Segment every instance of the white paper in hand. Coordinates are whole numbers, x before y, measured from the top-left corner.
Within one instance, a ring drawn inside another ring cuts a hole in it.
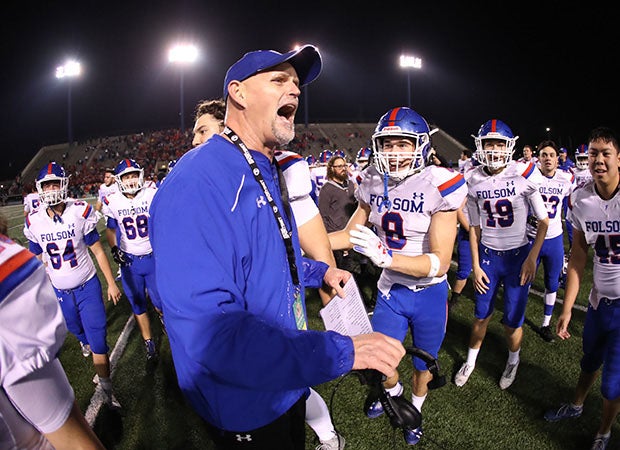
[[[337,295],[323,308],[319,312],[325,326],[325,330],[335,331],[341,334],[349,336],[371,333],[373,330],[366,310],[358,288],[352,275],[344,286],[345,297],[342,298]]]

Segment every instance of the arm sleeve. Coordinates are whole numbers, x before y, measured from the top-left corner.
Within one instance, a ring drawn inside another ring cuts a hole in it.
[[[306,223],[316,215],[319,211],[317,205],[310,195],[305,196],[301,197],[291,200],[291,208],[296,222],[298,227]]]
[[[7,395],[21,415],[43,433],[50,433],[55,431],[63,425],[69,416],[75,398],[73,390],[59,361],[55,358],[52,362],[33,372],[18,382],[4,388]]]
[[[329,267],[326,263],[303,257],[303,264],[304,280],[306,287],[313,288],[320,288],[322,284],[325,274]]]
[[[40,255],[43,251],[39,244],[35,242],[31,241],[27,241],[29,242],[29,249],[32,253],[36,255]]]
[[[6,388],[44,366],[54,359],[62,346],[67,332],[64,319],[54,291],[43,266],[32,254],[24,250],[32,257],[3,279],[2,288],[11,291],[0,300],[0,373],[0,384]]]

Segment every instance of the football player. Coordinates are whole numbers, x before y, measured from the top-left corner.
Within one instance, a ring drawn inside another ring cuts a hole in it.
[[[588,144],[581,144],[575,151],[575,168],[572,169],[575,177],[575,186],[581,186],[593,179],[589,169],[588,164]]]
[[[26,216],[38,208],[40,204],[39,195],[35,187],[32,192],[28,193],[24,198],[23,202],[24,210],[24,216]]]
[[[104,197],[102,210],[107,219],[106,237],[114,259],[121,268],[121,279],[124,291],[129,300],[144,342],[148,361],[155,361],[158,355],[151,331],[150,322],[147,312],[147,294],[161,318],[161,303],[155,281],[155,262],[149,237],[149,211],[153,197],[157,189],[153,186],[145,186],[143,168],[133,159],[122,159],[114,170],[114,177],[119,190],[109,196]]]
[[[534,153],[534,150],[531,145],[527,144],[523,146],[522,153],[522,157],[517,160],[518,162],[527,163],[532,162],[538,165],[539,161],[539,160]]]
[[[318,202],[319,194],[321,188],[327,179],[327,162],[332,158],[335,153],[330,150],[326,149],[321,151],[317,159],[315,166],[310,170],[311,179],[315,189],[313,193],[312,192],[312,197],[318,206]]]
[[[0,448],[8,450],[68,450],[81,449],[100,450],[104,449],[82,414],[75,400],[75,394],[57,357],[65,340],[67,328],[53,289],[42,265],[33,254],[7,237],[7,224],[5,218],[0,216],[0,278],[2,282],[0,292],[0,372]]]
[[[544,313],[540,331],[541,338],[550,343],[554,340],[554,334],[550,327],[550,323],[556,299],[564,258],[564,236],[562,218],[563,205],[573,189],[574,183],[574,177],[571,173],[558,168],[558,148],[552,140],[545,140],[538,145],[539,153],[538,159],[539,163],[539,168],[543,176],[539,185],[539,191],[548,211],[549,223],[547,232],[537,260],[537,267],[542,262],[544,273],[545,292],[544,297]],[[531,215],[528,219],[527,232],[528,236],[532,241],[536,235],[536,221]]]
[[[378,295],[372,319],[373,329],[404,342],[408,328],[412,336],[413,345],[426,351],[436,358],[445,335],[447,312],[448,283],[446,274],[449,269],[456,236],[457,210],[463,202],[467,193],[465,181],[462,174],[447,168],[425,165],[430,147],[431,130],[426,120],[411,108],[399,107],[390,110],[381,117],[373,135],[373,164],[362,173],[362,181],[356,192],[358,206],[345,229],[328,234],[333,249],[354,249],[369,258],[374,264],[383,269],[378,282]],[[428,393],[427,385],[432,377],[424,361],[413,357],[412,404],[420,411]],[[397,374],[385,380],[384,386],[391,396],[403,395],[403,387]],[[418,443],[422,436],[422,426],[403,430],[405,440],[410,446]],[[385,411],[378,400],[371,404],[366,413],[371,419],[380,416]]]
[[[620,410],[620,293],[620,174],[620,146],[618,133],[604,126],[593,130],[589,135],[588,163],[593,179],[574,191],[570,197],[568,219],[573,223],[574,235],[568,266],[567,282],[563,307],[556,326],[557,335],[563,340],[572,337],[568,329],[573,309],[588,258],[588,246],[593,248],[593,279],[589,297],[589,305],[584,322],[582,338],[583,355],[580,362],[581,371],[572,401],[546,412],[544,417],[548,422],[581,416],[586,398],[598,376],[602,365],[601,393],[603,398],[601,421],[591,449],[604,450],[608,447],[612,427]]]
[[[514,382],[518,366],[523,332],[522,328],[528,297],[529,286],[535,275],[537,258],[548,228],[548,214],[537,186],[542,176],[533,162],[519,163],[512,159],[517,138],[505,123],[495,118],[483,123],[474,139],[477,151],[475,158],[481,165],[467,173],[468,197],[467,206],[470,219],[470,245],[474,275],[475,301],[475,316],[469,341],[467,359],[455,376],[455,384],[460,387],[464,385],[472,373],[494,309],[494,302],[501,284],[504,289],[504,312],[502,321],[508,342],[509,357],[499,382],[500,389],[506,389]],[[528,209],[536,219],[537,229],[533,244],[529,244],[526,232]]]
[[[221,133],[224,127],[224,121],[226,109],[223,99],[201,100],[197,105],[195,111],[195,122],[193,130],[193,138],[192,145],[195,147],[205,142],[209,138],[215,134]]]
[[[99,186],[97,201],[95,207],[95,211],[100,212],[103,205],[103,198],[112,194],[113,193],[118,191],[118,186],[115,180],[114,175],[114,169],[110,168],[106,168],[104,172],[104,182]]]
[[[367,167],[371,153],[371,148],[367,147],[363,147],[358,150],[356,156],[356,160],[351,166],[351,168],[349,176],[349,180],[357,185],[361,182],[360,173]]]
[[[30,242],[30,250],[41,259],[44,252],[47,263],[46,268],[58,299],[69,330],[79,340],[84,357],[89,357],[92,351],[93,364],[108,405],[112,408],[119,409],[120,405],[114,396],[110,376],[109,348],[107,344],[106,312],[102,297],[102,287],[94,264],[88,249],[93,253],[107,283],[107,298],[116,304],[121,296],[121,292],[115,282],[109,262],[100,242],[100,236],[96,228],[98,219],[92,206],[86,202],[67,197],[69,179],[63,167],[54,161],[45,165],[40,171],[36,179],[36,186],[40,199],[41,207],[26,217],[24,235]]]

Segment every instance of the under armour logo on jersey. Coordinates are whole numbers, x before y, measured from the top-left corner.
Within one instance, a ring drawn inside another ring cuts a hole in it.
[[[419,193],[415,192],[413,192],[412,195],[412,199],[416,200],[419,197],[422,201],[424,198],[424,192]]]
[[[260,195],[256,200],[257,207],[260,208],[268,203],[266,201],[264,197],[264,196]]]
[[[510,186],[514,186],[514,180],[510,180],[506,182],[506,186],[508,187]]]
[[[482,261],[483,266],[484,265],[490,265],[490,260],[484,259]]]
[[[252,441],[252,437],[250,434],[242,435],[238,434],[234,436],[238,442],[247,441]]]

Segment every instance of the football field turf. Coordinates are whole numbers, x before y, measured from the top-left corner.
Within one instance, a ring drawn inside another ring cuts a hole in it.
[[[582,328],[592,271],[588,266],[570,327],[572,339],[546,343],[537,333],[542,317],[543,300],[534,291],[544,291],[540,268],[528,305],[521,359],[516,382],[504,392],[497,385],[508,356],[503,329],[500,323],[501,301],[496,302],[497,311],[492,319],[474,371],[466,385],[460,388],[454,385],[453,378],[466,357],[473,307],[471,282],[467,284],[460,302],[452,311],[448,320],[446,337],[439,355],[440,368],[447,380],[446,386],[430,392],[422,410],[424,435],[416,449],[550,449],[565,450],[589,448],[599,423],[601,406],[600,381],[595,384],[586,402],[582,418],[549,424],[542,417],[546,410],[570,399],[579,373]],[[92,418],[94,430],[108,449],[130,450],[147,449],[209,450],[214,448],[203,429],[200,418],[189,408],[177,385],[168,341],[155,314],[150,313],[160,355],[159,361],[152,365],[147,364],[141,337],[131,322],[131,310],[124,296],[117,306],[106,302],[108,318],[108,342],[112,350],[113,370],[112,377],[117,397],[123,408],[119,413],[102,406]],[[316,387],[331,408],[334,423],[347,442],[347,450],[407,449],[400,432],[392,429],[386,417],[367,419],[362,410],[367,391],[356,376],[350,375]],[[92,412],[98,398],[92,380],[94,373],[91,359],[82,357],[77,340],[69,333],[60,356],[83,413]],[[10,236],[26,245],[22,234],[23,218],[21,206],[1,207],[2,214],[9,219]],[[310,328],[324,329],[318,314],[320,303],[315,291],[308,290],[307,307]],[[411,361],[405,356],[399,368],[401,379],[405,381],[405,395],[410,396]],[[620,448],[620,431],[615,423],[609,448]],[[306,450],[314,449],[318,442],[312,430],[307,428]],[[556,304],[552,328],[561,309],[561,304]],[[451,270],[449,278],[452,282],[454,274]],[[404,345],[411,345],[409,337]]]

